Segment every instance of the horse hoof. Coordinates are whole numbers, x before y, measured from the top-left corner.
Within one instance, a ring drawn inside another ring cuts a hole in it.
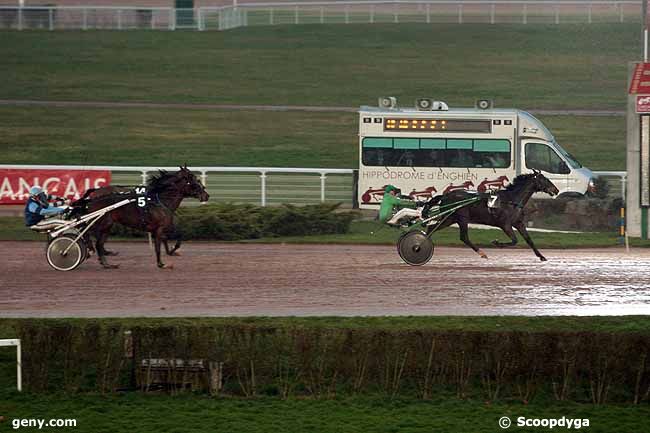
[[[173,264],[163,264],[161,263],[157,266],[161,269],[173,269]]]
[[[488,259],[488,257],[483,251],[479,250],[478,253],[483,259]]]
[[[119,268],[119,265],[104,264],[102,265],[104,269],[115,269]]]
[[[107,256],[118,256],[119,254],[118,252],[108,251],[106,251],[104,255]]]
[[[540,259],[540,261],[547,261],[547,259],[543,256],[541,256]]]

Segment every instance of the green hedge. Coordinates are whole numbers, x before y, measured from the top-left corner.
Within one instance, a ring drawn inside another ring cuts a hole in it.
[[[537,398],[600,403],[648,401],[650,390],[650,337],[649,333],[581,331],[570,332],[552,331],[471,331],[418,328],[414,329],[347,328],[284,326],[237,322],[217,324],[196,323],[162,324],[126,324],[122,321],[21,321],[16,322],[17,332],[23,343],[23,366],[25,387],[32,391],[56,390],[113,392],[118,389],[148,389],[148,373],[139,367],[145,358],[174,359],[223,362],[223,394],[248,396],[263,395],[332,397],[339,394],[384,393],[389,396],[415,396],[426,399],[439,393],[452,391],[460,398],[481,398],[491,401],[507,399],[527,402]],[[207,390],[208,379],[204,374],[197,382],[198,389]]]
[[[175,222],[178,233],[168,233],[171,238],[178,236],[184,240],[220,240],[231,241],[280,236],[297,236],[347,233],[356,213],[338,211],[340,204],[324,204],[304,206],[283,205],[278,207],[259,207],[251,205],[212,204],[196,207],[182,208],[178,210]],[[115,224],[113,234],[120,236],[142,236],[145,234]]]

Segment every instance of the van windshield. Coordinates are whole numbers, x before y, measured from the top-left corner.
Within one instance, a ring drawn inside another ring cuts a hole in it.
[[[581,168],[583,167],[581,163],[577,161],[577,159],[572,155],[565,150],[556,142],[554,142],[555,146],[555,147],[559,152],[567,161],[572,168],[576,169]]]

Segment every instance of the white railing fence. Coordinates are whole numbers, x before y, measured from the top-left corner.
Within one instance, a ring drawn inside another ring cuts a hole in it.
[[[210,196],[210,202],[251,203],[263,206],[285,204],[341,203],[346,207],[356,206],[358,170],[347,169],[258,167],[189,167],[199,177]],[[99,170],[112,172],[112,185],[140,185],[145,183],[149,175],[156,173],[161,169],[173,172],[179,167],[147,167],[101,166],[47,165],[0,165],[0,169],[80,170],[85,171]],[[595,176],[607,178],[610,188],[609,197],[625,197],[627,175],[626,171],[595,171]],[[198,204],[197,200],[189,200],[187,204],[194,205]]]
[[[399,1],[355,1],[238,3],[234,6],[218,7],[200,7],[192,9],[158,8],[131,6],[48,6],[29,7],[0,6],[0,29],[26,30],[30,29],[53,30],[77,29],[84,30],[100,29],[121,30],[145,29],[160,30],[192,29],[199,30],[226,30],[238,27],[254,25],[386,23],[457,23],[522,24],[545,23],[622,23],[628,20],[640,20],[642,4],[639,0],[605,1],[577,1],[529,0],[521,1],[461,0]]]

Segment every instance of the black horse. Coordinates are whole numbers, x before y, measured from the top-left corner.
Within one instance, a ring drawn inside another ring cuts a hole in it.
[[[106,214],[91,228],[92,234],[96,240],[95,246],[100,263],[106,268],[113,268],[118,267],[107,263],[106,256],[110,254],[105,250],[104,245],[110,233],[110,229],[115,222],[131,228],[149,232],[154,236],[157,265],[161,268],[166,267],[160,258],[161,243],[166,242],[168,237],[173,236],[176,232],[174,225],[174,213],[184,198],[189,197],[197,198],[203,202],[208,200],[209,196],[204,187],[192,172],[186,167],[181,167],[177,173],[169,173],[162,170],[157,174],[150,177],[144,191],[123,187],[106,187],[87,191],[82,198],[73,204],[74,208],[80,209],[80,213],[89,213],[126,199],[134,199],[134,202],[116,209]],[[178,240],[175,249],[181,244]]]
[[[488,207],[488,201],[487,197],[470,205],[461,208],[451,214],[440,225],[429,227],[427,235],[456,223],[460,229],[460,239],[482,257],[487,258],[486,254],[471,242],[468,235],[468,223],[474,223],[484,224],[501,228],[511,239],[511,243],[504,243],[494,240],[493,245],[500,247],[513,246],[517,244],[517,238],[512,227],[517,229],[537,256],[542,262],[547,260],[536,248],[526,228],[524,218],[524,207],[534,193],[541,192],[554,196],[559,192],[556,186],[539,171],[534,170],[533,174],[525,174],[517,176],[505,189],[497,192],[497,199],[494,207]],[[474,193],[462,190],[457,190],[431,200],[427,207],[434,205],[446,206],[471,197]]]

